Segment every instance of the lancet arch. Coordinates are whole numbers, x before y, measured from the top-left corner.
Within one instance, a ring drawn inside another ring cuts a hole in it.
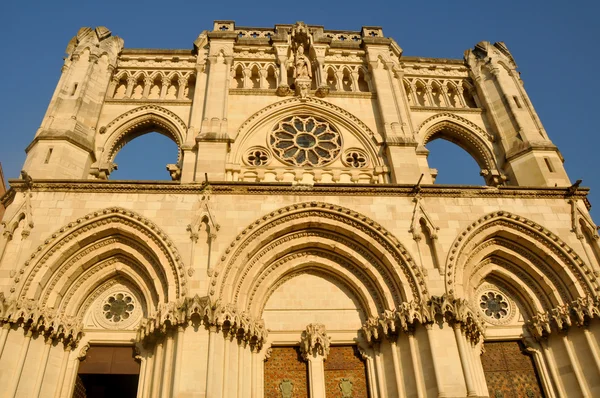
[[[459,146],[469,153],[475,160],[482,170],[497,171],[498,167],[495,158],[492,144],[493,142],[493,137],[471,122],[457,115],[449,113],[441,113],[432,116],[424,121],[418,128],[418,136],[424,145],[437,138],[441,138],[451,142]]]
[[[242,123],[235,136],[230,159],[234,162],[240,162],[246,147],[245,142],[258,130],[264,128],[270,129],[279,121],[285,117],[301,114],[309,115],[322,118],[333,123],[337,126],[341,127],[357,138],[376,166],[383,166],[383,160],[379,154],[378,144],[383,141],[380,135],[374,132],[363,122],[359,118],[347,111],[331,103],[312,97],[304,99],[294,97],[277,102],[266,107],[255,113]]]
[[[402,244],[379,224],[365,216],[352,210],[340,206],[318,202],[298,204],[274,211],[262,217],[242,231],[230,245],[212,272],[210,295],[213,299],[232,304],[258,317],[273,288],[283,279],[308,270],[323,272],[333,275],[353,291],[369,316],[374,316],[383,310],[395,308],[403,302],[425,297],[427,292],[424,278],[419,268]]]
[[[106,135],[104,150],[98,157],[100,164],[111,164],[114,160],[119,150],[123,148],[130,141],[140,136],[150,132],[157,132],[173,140],[178,145],[178,150],[177,163],[180,164],[182,160],[182,146],[185,140],[186,125],[181,118],[174,113],[165,108],[155,105],[146,105],[131,110],[117,117],[101,130],[102,134]]]
[[[459,236],[451,247],[446,264],[446,291],[459,297],[468,297],[483,279],[492,276],[500,279],[520,292],[525,297],[533,313],[547,311],[556,306],[565,304],[587,295],[596,295],[600,288],[597,281],[588,277],[591,273],[591,268],[564,242],[556,235],[542,226],[526,218],[504,211],[498,211],[486,215],[471,224]]]
[[[68,224],[54,233],[38,247],[17,273],[11,291],[19,300],[30,300],[45,308],[53,308],[62,315],[73,316],[80,315],[86,299],[95,291],[116,278],[126,281],[137,288],[150,308],[155,308],[161,304],[182,298],[187,290],[183,264],[176,248],[165,233],[151,221],[129,210],[114,207],[91,213]]]

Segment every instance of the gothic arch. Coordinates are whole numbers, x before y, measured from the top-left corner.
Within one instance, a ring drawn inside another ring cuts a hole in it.
[[[529,304],[538,312],[546,311],[555,306],[567,303],[587,295],[596,295],[600,288],[596,279],[587,277],[591,274],[591,268],[564,242],[556,235],[539,224],[520,216],[504,211],[498,211],[486,215],[469,225],[456,239],[449,252],[446,265],[446,291],[459,297],[468,297],[476,286],[488,275],[493,275],[521,292],[529,298]]]
[[[231,158],[233,162],[241,162],[242,152],[245,147],[244,142],[250,138],[256,130],[266,126],[270,128],[283,118],[290,115],[305,114],[321,117],[345,129],[356,137],[373,160],[375,166],[383,166],[382,160],[377,145],[383,141],[380,135],[374,132],[361,120],[349,112],[335,105],[317,98],[312,97],[304,99],[293,97],[272,104],[256,112],[242,123],[238,130],[234,139],[235,145],[232,146]]]
[[[173,140],[178,145],[178,159],[177,163],[180,164],[182,159],[182,146],[185,141],[186,126],[182,119],[174,113],[162,107],[155,105],[145,105],[131,110],[119,116],[109,123],[102,131],[106,136],[103,153],[97,157],[100,161],[99,164],[109,164],[113,162],[119,150],[123,148],[128,142],[151,131],[155,131],[160,133]]]
[[[444,112],[432,116],[425,120],[417,129],[419,138],[424,146],[435,138],[443,138],[459,146],[469,153],[475,160],[482,170],[486,170],[490,172],[497,172],[498,168],[493,149],[493,137],[468,120],[454,114]]]
[[[54,233],[38,247],[17,273],[11,292],[20,300],[32,300],[42,307],[55,309],[62,315],[75,316],[81,313],[80,309],[89,295],[114,278],[121,278],[136,286],[150,307],[156,308],[159,304],[177,300],[183,297],[186,291],[186,282],[183,263],[177,250],[166,234],[151,221],[129,210],[113,207],[92,213],[71,222]]]
[[[265,215],[243,230],[229,246],[211,273],[211,288],[209,293],[213,300],[229,303],[258,317],[274,286],[283,279],[308,269],[331,274],[351,289],[362,303],[368,316],[375,316],[382,310],[395,308],[403,302],[426,297],[427,291],[424,278],[419,268],[401,243],[380,225],[367,217],[350,209],[327,203],[311,202],[288,206]]]

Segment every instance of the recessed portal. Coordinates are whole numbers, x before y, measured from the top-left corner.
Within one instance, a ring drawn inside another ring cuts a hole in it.
[[[85,358],[80,364],[73,398],[102,398],[106,397],[115,398],[131,398],[136,397],[138,385],[140,366],[135,359],[133,347],[129,346],[91,346],[88,351]]]

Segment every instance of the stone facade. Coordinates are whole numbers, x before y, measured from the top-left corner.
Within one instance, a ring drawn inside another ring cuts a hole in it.
[[[200,34],[190,50],[129,49],[106,28],[82,28],[69,43],[61,76],[41,126],[29,147],[21,176],[1,199],[8,208],[2,219],[0,252],[0,384],[6,397],[77,397],[86,395],[86,380],[137,375],[138,397],[421,397],[600,396],[600,246],[596,227],[589,214],[588,189],[569,182],[559,150],[552,144],[526,94],[513,58],[503,43],[480,42],[460,59],[404,57],[401,47],[377,26],[344,32],[299,23],[268,28],[242,28],[229,21],[216,21],[212,30]],[[111,182],[117,152],[132,139],[154,130],[171,138],[178,145],[178,163],[167,165],[174,182]],[[440,138],[456,143],[476,159],[487,186],[434,186],[436,171],[427,164],[427,142]]]

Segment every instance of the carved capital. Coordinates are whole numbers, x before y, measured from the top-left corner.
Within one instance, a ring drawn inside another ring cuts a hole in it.
[[[330,338],[327,334],[324,324],[313,323],[306,326],[306,330],[302,333],[300,347],[301,352],[304,359],[307,360],[312,357],[321,356],[326,359],[329,353],[330,347]]]

